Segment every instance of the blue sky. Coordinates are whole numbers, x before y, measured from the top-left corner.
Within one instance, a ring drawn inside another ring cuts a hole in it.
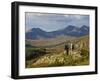
[[[27,12],[25,16],[26,16],[26,24],[25,22],[26,27],[26,31],[27,31],[33,28],[41,28],[43,30],[48,31],[48,32],[57,30],[62,29],[68,26],[69,25],[73,25],[79,27],[81,27],[83,25],[89,26],[89,16],[87,15],[82,15],[68,14],[57,14],[43,13],[33,13],[35,12],[29,13]]]

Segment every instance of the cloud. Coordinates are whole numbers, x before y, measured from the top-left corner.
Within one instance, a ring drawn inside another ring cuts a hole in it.
[[[69,17],[69,15],[64,15],[65,17]]]
[[[53,14],[39,13],[26,13],[26,24],[25,22],[26,26],[26,30],[33,28],[40,28],[46,31],[53,31],[67,27],[69,25],[74,25],[78,27],[82,27],[80,26],[85,25],[89,26],[89,16],[87,15],[75,15],[69,14],[67,15],[63,14],[65,15],[61,14]]]
[[[74,17],[79,20],[82,19],[83,16],[77,15],[74,16]]]

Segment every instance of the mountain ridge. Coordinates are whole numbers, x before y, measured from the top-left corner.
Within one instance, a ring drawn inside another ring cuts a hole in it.
[[[84,25],[79,28],[75,26],[71,25],[68,26],[62,29],[54,31],[48,32],[43,30],[39,28],[33,28],[29,31],[25,33],[26,39],[35,39],[46,38],[44,39],[49,38],[55,38],[62,35],[67,36],[76,37],[80,37],[86,35],[90,34],[89,33],[89,27],[85,25]]]

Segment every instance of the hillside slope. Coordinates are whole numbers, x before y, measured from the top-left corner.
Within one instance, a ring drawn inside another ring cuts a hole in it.
[[[73,66],[84,65],[88,65],[89,63],[89,36],[87,35],[88,36],[84,36],[70,41],[70,42],[71,42],[76,45],[78,45],[78,47],[72,51],[71,52],[69,55],[65,53],[65,49],[64,48],[65,44],[69,42],[69,41],[69,40],[62,44],[51,48],[46,48],[46,53],[38,56],[35,58],[26,60],[26,68],[42,67],[49,67],[64,66]],[[26,48],[26,49],[30,49],[30,48]],[[31,48],[31,49],[35,49],[33,48]]]

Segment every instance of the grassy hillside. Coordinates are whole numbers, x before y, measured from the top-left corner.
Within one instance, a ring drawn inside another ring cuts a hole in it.
[[[46,46],[59,44],[67,41],[70,40],[76,39],[76,37],[64,36],[60,36],[56,38],[45,39],[33,40],[26,40],[26,43],[29,44],[33,45],[34,46]]]
[[[33,41],[35,40],[27,40],[26,43],[29,44],[37,46],[37,47],[30,47],[26,47],[26,68],[44,67],[49,67],[64,66],[72,66],[85,65],[89,65],[89,36],[85,36],[83,37],[71,39],[62,37],[62,39],[58,38],[57,39],[45,40],[42,39],[42,43],[41,40],[35,41],[37,40]],[[65,49],[65,45],[69,42],[73,42],[72,43],[77,46],[76,47],[73,51],[70,51],[70,54],[68,54],[66,53],[64,47]],[[38,47],[39,46],[44,46],[44,48],[42,47]],[[36,43],[37,42],[39,43]],[[64,43],[61,43],[62,42]]]

